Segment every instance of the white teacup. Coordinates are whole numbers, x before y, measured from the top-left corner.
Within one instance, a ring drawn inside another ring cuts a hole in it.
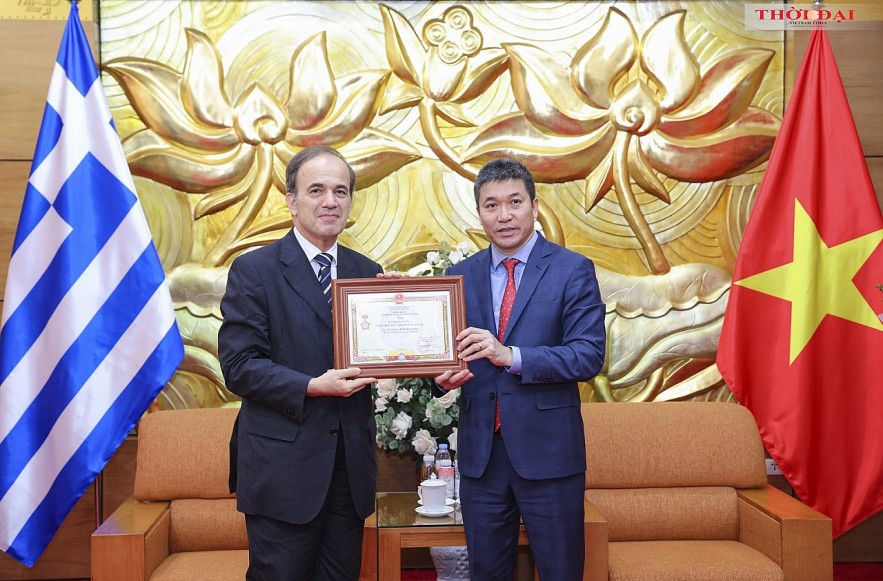
[[[418,495],[425,510],[432,512],[436,512],[444,510],[446,503],[446,481],[434,478],[425,480],[421,482],[418,488]]]

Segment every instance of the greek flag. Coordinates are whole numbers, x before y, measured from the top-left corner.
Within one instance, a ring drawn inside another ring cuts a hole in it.
[[[100,77],[73,1],[53,74],[10,262],[0,330],[0,549],[30,567],[36,562],[64,519],[177,368],[184,353],[165,279],[102,89]]]

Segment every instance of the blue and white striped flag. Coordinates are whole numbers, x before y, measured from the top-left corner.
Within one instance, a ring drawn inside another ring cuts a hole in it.
[[[184,354],[169,292],[102,89],[100,77],[73,1],[53,74],[9,267],[0,332],[0,548],[29,567],[35,563],[64,519],[177,368]]]

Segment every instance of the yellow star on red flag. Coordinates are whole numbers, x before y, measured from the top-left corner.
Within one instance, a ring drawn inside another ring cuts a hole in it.
[[[825,316],[830,315],[883,331],[883,324],[853,282],[854,277],[883,239],[883,230],[878,230],[830,247],[822,239],[814,222],[799,201],[795,199],[793,254],[793,262],[735,281],[738,285],[791,302],[790,361],[792,364],[809,342]]]

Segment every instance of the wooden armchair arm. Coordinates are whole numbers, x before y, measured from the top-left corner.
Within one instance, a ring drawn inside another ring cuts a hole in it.
[[[91,535],[91,565],[92,581],[146,581],[157,567],[169,554],[169,502],[140,502],[130,497]]]
[[[738,490],[740,521],[740,541],[762,552],[780,564],[787,580],[831,580],[833,575],[832,519],[768,484],[762,488]]]
[[[583,581],[608,581],[608,523],[606,518],[588,498],[584,498],[585,522],[585,556]]]

